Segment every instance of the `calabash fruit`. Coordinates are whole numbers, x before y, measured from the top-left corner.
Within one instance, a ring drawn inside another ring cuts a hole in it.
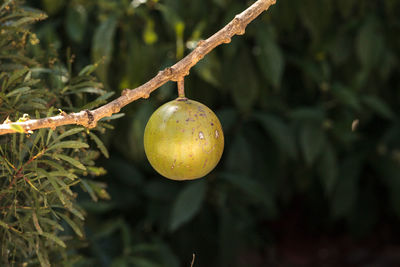
[[[209,173],[217,164],[222,156],[224,145],[224,136],[220,122],[215,114],[206,106],[198,102],[182,97],[178,98],[163,105],[154,112],[147,123],[144,134],[144,147],[147,158],[154,169],[160,174],[167,178],[174,180],[190,180],[203,177]]]

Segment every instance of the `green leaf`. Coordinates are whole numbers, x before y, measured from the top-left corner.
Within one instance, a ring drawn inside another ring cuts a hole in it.
[[[0,7],[0,11],[2,11],[7,7],[11,4],[10,3],[14,1],[15,0],[6,0]]]
[[[129,260],[129,264],[132,266],[151,267],[162,267],[162,265],[155,263],[149,259],[142,257],[136,256],[134,257],[130,257]]]
[[[66,208],[66,209],[76,216],[83,221],[85,220],[84,215],[84,211],[82,210],[78,210],[79,206],[72,207],[71,205],[68,205],[64,207]]]
[[[308,165],[312,165],[316,159],[320,154],[324,145],[325,140],[325,136],[321,126],[319,124],[311,123],[306,123],[300,130],[300,146],[302,150],[303,154],[305,160]]]
[[[260,86],[254,65],[249,53],[243,52],[237,58],[234,66],[236,66],[233,70],[235,75],[231,78],[229,86],[231,87],[234,101],[235,103],[242,111],[247,112],[252,108],[255,103],[257,99],[258,93]]]
[[[107,83],[107,72],[109,63],[110,63],[114,46],[114,36],[116,29],[117,25],[117,21],[116,17],[110,16],[107,20],[103,21],[97,28],[94,35],[92,43],[92,60],[96,62],[103,59],[103,63],[98,67],[96,71],[99,76],[101,80]]]
[[[35,252],[36,250],[36,254],[38,257],[38,259],[40,263],[41,267],[51,267],[51,265],[50,265],[46,251],[47,250],[42,249],[38,246],[37,245]]]
[[[83,148],[88,148],[89,146],[85,143],[78,141],[61,141],[63,142],[56,143],[48,148],[47,151],[47,152],[55,149],[66,148],[74,148],[78,149]]]
[[[21,126],[17,124],[10,124],[10,128],[15,131],[19,133],[25,133],[25,131],[22,126]]]
[[[47,147],[49,143],[52,136],[53,136],[54,130],[53,129],[50,129],[49,128],[48,133],[46,141],[46,145]],[[45,130],[43,129],[42,129],[40,130]]]
[[[361,63],[365,68],[370,69],[373,67],[378,65],[382,58],[384,50],[384,42],[382,34],[379,28],[377,20],[371,16],[365,23],[358,34],[356,42],[357,46],[357,55]]]
[[[14,174],[14,169],[13,171],[10,167],[12,166],[9,166],[9,164],[5,158],[2,158],[5,156],[1,156],[0,159],[1,163],[2,161],[2,166],[6,168],[11,175]]]
[[[272,34],[271,29],[260,27],[260,29],[257,33],[256,40],[260,49],[260,54],[257,58],[260,68],[264,75],[267,81],[275,88],[279,88],[281,84],[285,63],[282,51],[274,39]]]
[[[59,224],[55,221],[45,217],[40,217],[40,221],[43,223],[51,225],[52,227],[61,231],[64,231],[64,228]]]
[[[86,170],[86,167],[81,163],[77,160],[71,157],[61,154],[56,154],[53,156],[57,159],[61,159],[80,169],[85,170]]]
[[[65,0],[42,0],[42,4],[45,10],[48,14],[53,15],[55,14],[62,9],[65,4]]]
[[[47,177],[49,182],[50,182],[58,197],[63,205],[67,204],[63,193],[56,180],[58,177],[53,176],[49,174],[45,177]]]
[[[59,171],[63,172],[67,172],[62,165],[59,164],[52,160],[48,160],[40,159],[42,160],[37,160],[38,163],[43,163],[48,165],[53,168],[58,170]],[[54,157],[52,155],[48,155],[52,158]]]
[[[325,117],[325,111],[322,109],[318,107],[300,107],[291,111],[289,115],[292,120],[296,121],[300,120],[309,121],[322,122]]]
[[[66,24],[66,30],[68,35],[73,41],[77,42],[81,42],[84,36],[86,30],[87,20],[87,13],[84,6],[80,5],[72,5],[67,9]]]
[[[109,158],[109,154],[107,149],[104,144],[94,133],[90,132],[89,131],[89,136],[90,136],[92,140],[94,140],[97,146],[102,153],[106,158]]]
[[[97,107],[101,105],[106,103],[108,98],[115,94],[115,92],[109,92],[100,96],[95,100],[89,103],[88,103],[81,108],[82,110],[87,109],[92,109]]]
[[[206,191],[206,185],[205,181],[197,181],[187,185],[178,195],[173,205],[170,219],[170,223],[169,227],[170,231],[174,231],[182,225],[192,219],[199,211],[205,197]]]
[[[220,173],[220,177],[224,179],[244,192],[250,197],[258,202],[262,203],[269,212],[269,216],[274,217],[276,214],[276,209],[274,201],[269,193],[264,186],[257,181],[248,177],[235,174],[236,173]]]
[[[298,6],[299,7],[297,13],[301,14],[300,15],[301,21],[306,27],[309,31],[311,35],[311,40],[317,43],[321,39],[328,29],[331,24],[329,24],[333,21],[332,16],[334,13],[335,9],[333,6],[333,1],[329,0],[322,0],[318,1],[310,0],[302,0]],[[298,29],[298,27],[295,28]]]
[[[65,170],[61,171],[56,171],[48,172],[48,174],[56,177],[58,176],[59,177],[66,177],[70,179],[70,180],[74,180],[78,177],[76,175],[72,173]]]
[[[92,188],[89,183],[85,182],[87,181],[83,179],[82,178],[81,183],[83,187],[83,190],[86,190],[94,202],[97,202],[98,201],[98,197],[97,196]]]
[[[220,60],[217,55],[218,54],[214,52],[209,54],[195,65],[193,68],[197,75],[199,76],[205,81],[216,87],[219,87],[220,85],[221,65]]]
[[[6,95],[7,99],[8,98],[18,94],[25,94],[31,91],[31,88],[29,87],[23,87],[16,89],[11,91],[11,92]]]
[[[89,180],[85,180],[85,184],[84,184],[86,188],[96,194],[94,199],[98,199],[96,198],[98,197],[101,199],[110,200],[111,198],[107,191],[105,190],[106,186],[106,184],[100,182],[96,182]],[[98,200],[95,200],[96,201]]]
[[[351,215],[356,204],[358,193],[359,187],[357,186],[360,177],[361,163],[361,159],[350,155],[350,157],[345,159],[343,163],[341,161],[337,184],[336,186],[331,204],[332,206],[332,213],[333,217],[337,219],[342,217]]]
[[[341,103],[357,111],[361,109],[359,98],[355,91],[350,88],[338,85],[334,85],[333,87],[332,85],[332,92],[336,99]]]
[[[19,19],[11,21],[9,21],[9,26],[14,27],[16,28],[25,26],[31,24],[47,17],[48,16],[43,13],[37,13],[36,15],[32,15],[35,13],[31,13],[30,16],[23,17]]]
[[[43,236],[53,241],[57,244],[64,248],[66,248],[66,244],[59,238],[55,235],[50,233],[43,232],[45,233],[40,234]]]
[[[74,128],[67,131],[62,134],[53,140],[52,144],[56,143],[64,138],[78,133],[83,131],[86,128],[80,127],[76,127],[78,128]],[[49,136],[51,136],[50,132],[49,131]],[[48,141],[47,142],[48,144]]]
[[[374,169],[374,173],[376,173],[379,178],[383,183],[387,190],[391,208],[398,217],[400,217],[400,194],[399,196],[400,188],[400,170],[398,161],[393,160],[390,155],[381,157],[374,160],[371,164]]]
[[[286,154],[291,158],[295,158],[296,154],[296,149],[295,140],[292,132],[290,128],[279,118],[271,114],[261,113],[257,113],[253,115],[256,120],[258,120],[264,129],[270,136],[282,152]]]
[[[239,173],[243,175],[250,175],[252,171],[253,163],[253,155],[249,141],[243,134],[239,133],[234,138],[226,153],[226,165],[225,169],[226,169],[232,172]],[[240,162],[240,164],[237,163]]]
[[[99,65],[99,63],[95,63],[95,64],[88,65],[83,68],[79,73],[78,76],[84,76],[89,75],[97,69]]]
[[[125,149],[129,149],[129,153],[131,154],[133,159],[138,160],[143,160],[145,157],[143,140],[144,136],[144,130],[147,123],[151,115],[154,111],[154,106],[150,101],[146,101],[146,102],[139,106],[135,113],[135,115],[132,119],[128,135],[129,137],[128,141],[129,147],[126,146],[126,140],[116,140],[121,143],[121,147]]]
[[[355,0],[337,0],[338,6],[341,8],[338,8],[338,10],[342,15],[342,16],[346,18],[352,15],[353,14],[352,12],[354,7],[357,3],[359,1]]]
[[[157,3],[157,10],[158,8],[161,12],[163,16],[165,21],[168,23],[170,28],[174,28],[179,22],[183,21],[178,15],[175,11],[176,10],[170,7],[171,6],[160,4],[162,3]]]
[[[28,74],[29,69],[27,68],[22,68],[22,69],[14,71],[11,75],[9,79],[7,81],[3,89],[2,87],[2,90],[4,90],[10,86],[15,84],[17,80],[21,79],[27,72]]]
[[[9,230],[9,225],[6,223],[0,220],[0,226],[1,226],[6,229]]]
[[[113,116],[105,117],[99,120],[100,121],[107,121],[121,118],[125,116],[125,113],[119,113],[115,114],[111,115]]]
[[[64,214],[60,213],[57,213],[60,217],[64,219],[77,235],[82,238],[83,236],[83,234],[80,228],[74,221]]]
[[[376,96],[368,95],[370,96],[363,96],[361,100],[365,105],[384,118],[389,119],[393,119],[395,116],[393,112],[390,108],[388,104],[387,104],[377,97]]]
[[[72,93],[90,93],[94,94],[103,95],[106,93],[108,93],[104,90],[99,88],[93,87],[84,87],[86,88],[81,88],[73,91]]]
[[[320,180],[326,194],[330,196],[333,192],[338,178],[338,164],[336,155],[334,150],[331,144],[326,143],[324,147],[323,152],[320,158],[318,166],[318,171]]]

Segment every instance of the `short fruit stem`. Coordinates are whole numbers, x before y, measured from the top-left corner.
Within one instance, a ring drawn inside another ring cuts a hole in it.
[[[185,98],[184,85],[184,78],[182,78],[177,82],[178,86],[178,94],[179,98]]]

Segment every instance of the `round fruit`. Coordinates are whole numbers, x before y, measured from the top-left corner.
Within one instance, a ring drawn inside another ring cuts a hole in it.
[[[215,114],[206,106],[198,102],[181,97],[160,106],[151,116],[146,126],[144,134],[144,147],[147,158],[154,169],[159,173],[167,178],[175,180],[188,180],[200,178],[209,173],[217,164],[222,156],[224,145],[224,138],[221,125]]]

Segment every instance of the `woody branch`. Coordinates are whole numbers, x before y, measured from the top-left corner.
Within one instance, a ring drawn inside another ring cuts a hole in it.
[[[85,110],[75,113],[66,114],[40,119],[33,119],[22,122],[14,122],[4,123],[0,125],[0,135],[18,132],[16,129],[22,129],[26,132],[42,128],[55,128],[59,126],[73,124],[78,125],[82,125],[88,128],[92,128],[96,126],[98,120],[119,112],[121,108],[138,99],[143,98],[148,98],[150,93],[169,81],[173,81],[178,82],[188,75],[191,68],[205,56],[218,46],[225,43],[230,43],[231,39],[234,35],[243,35],[248,24],[277,1],[275,0],[258,0],[243,12],[235,16],[228,24],[206,40],[199,41],[196,48],[188,55],[174,65],[163,70],[150,80],[144,84],[134,89],[125,89],[122,93],[120,97],[94,110]]]

